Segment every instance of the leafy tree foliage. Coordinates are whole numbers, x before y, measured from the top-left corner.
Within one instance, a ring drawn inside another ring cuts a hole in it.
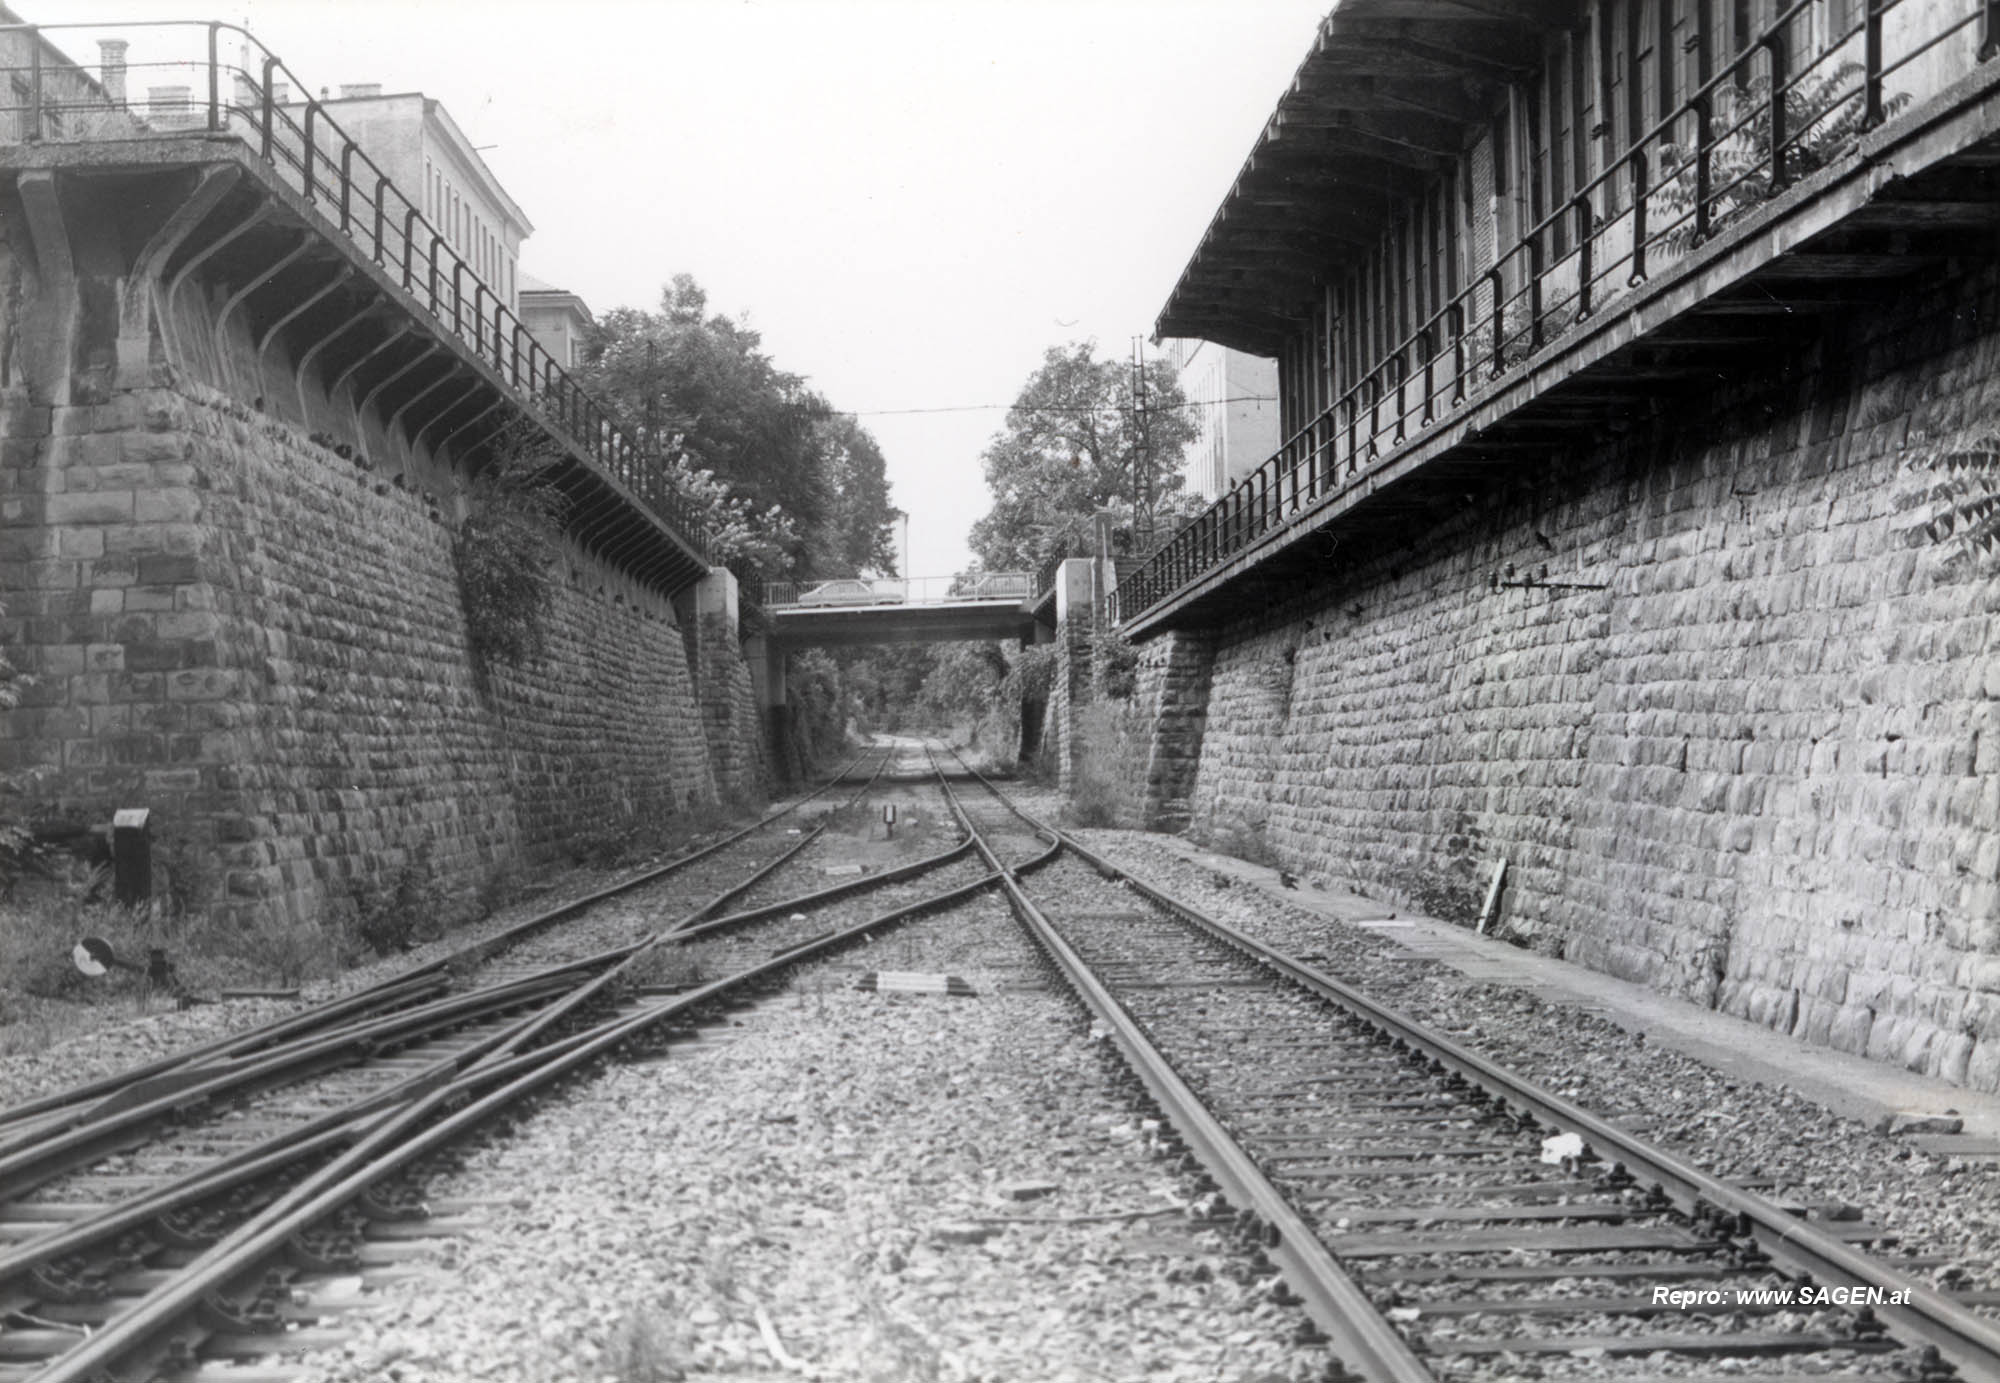
[[[760,334],[740,321],[709,311],[706,294],[690,276],[681,274],[664,291],[657,311],[617,308],[604,315],[587,345],[584,382],[629,433],[659,448],[688,497],[708,514],[722,559],[772,575],[850,574],[865,568],[892,570],[891,531],[896,512],[889,503],[883,458],[872,437],[851,418],[840,415],[799,376],[779,369],[763,351]]]
[[[1125,362],[1098,358],[1094,341],[1050,348],[1011,406],[1002,429],[983,452],[986,480],[994,498],[991,510],[974,524],[969,541],[987,570],[1036,570],[1057,555],[1085,550],[1096,512],[1110,511],[1114,528],[1126,531],[1140,548],[1164,537],[1191,506],[1182,492],[1181,462],[1197,431],[1171,362],[1150,359],[1143,367],[1144,411],[1138,410],[1132,366]]]

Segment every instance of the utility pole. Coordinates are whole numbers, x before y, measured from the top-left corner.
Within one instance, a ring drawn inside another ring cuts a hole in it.
[[[1143,353],[1143,338],[1136,335],[1132,337],[1133,446],[1132,450],[1134,523],[1134,537],[1142,540],[1142,550],[1149,550],[1154,543],[1154,497],[1150,459],[1150,419]]]

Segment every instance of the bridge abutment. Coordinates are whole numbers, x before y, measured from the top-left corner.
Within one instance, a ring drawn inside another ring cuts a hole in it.
[[[1055,668],[1044,714],[1043,737],[1053,728],[1053,742],[1060,788],[1067,793],[1075,788],[1082,759],[1088,748],[1078,720],[1094,698],[1094,657],[1097,613],[1095,595],[1096,563],[1088,558],[1069,558],[1060,563],[1055,576]]]

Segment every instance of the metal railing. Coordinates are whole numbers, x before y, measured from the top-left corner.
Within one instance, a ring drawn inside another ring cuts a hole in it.
[[[2000,51],[2000,0],[1863,0],[1858,21],[1809,52],[1793,53],[1819,0],[1793,0],[1743,52],[1714,70],[1709,32],[1692,39],[1698,84],[1692,94],[1422,323],[1260,466],[1181,530],[1120,584],[1119,617],[1131,619],[1323,504],[1363,483],[1372,469],[1465,405],[1482,384],[1503,375],[1700,245],[1732,219],[1778,196],[1796,179],[1831,164],[1910,99],[1912,85],[1933,93]]]
[[[1024,572],[974,572],[948,577],[920,578],[853,577],[825,579],[810,583],[772,582],[766,586],[764,605],[766,609],[926,605],[986,600],[1021,602],[1035,592],[1033,574]]]
[[[0,114],[13,122],[12,141],[31,144],[133,139],[233,136],[248,145],[345,238],[392,278],[436,327],[448,331],[494,371],[526,412],[638,497],[642,504],[677,533],[704,562],[712,560],[705,521],[670,482],[667,465],[646,440],[631,437],[530,334],[526,325],[435,224],[328,113],[322,99],[288,97],[311,89],[243,27],[218,21],[140,21],[131,24],[0,25],[1,77],[14,96]],[[150,52],[96,78],[47,40],[53,34],[139,40]],[[124,99],[122,88],[139,72],[169,77],[141,103]],[[224,56],[225,37],[239,49],[234,62]]]

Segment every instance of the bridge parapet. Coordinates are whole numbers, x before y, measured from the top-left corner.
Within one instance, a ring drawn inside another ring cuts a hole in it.
[[[298,199],[290,207],[244,206],[225,178],[209,177],[153,234],[154,263],[134,265],[134,280],[171,273],[165,284],[140,282],[123,312],[143,318],[149,305],[169,315],[183,278],[226,248],[239,259],[302,208],[311,229],[242,274],[224,309],[255,318],[259,372],[273,340],[295,346],[299,374],[312,359],[334,372],[328,400],[351,380],[355,398],[377,403],[412,451],[426,434],[465,453],[492,442],[512,421],[549,437],[596,477],[567,476],[563,485],[581,510],[598,517],[622,503],[648,514],[675,550],[638,564],[670,588],[698,579],[712,561],[706,525],[673,485],[654,439],[631,435],[539,344],[507,302],[423,210],[331,116],[295,73],[242,27],[222,22],[162,21],[115,25],[0,25],[0,96],[0,139],[23,178],[68,170],[231,164],[254,168]],[[344,266],[329,276],[316,234],[365,262],[414,321],[392,329],[400,345],[382,339],[384,313]],[[335,436],[347,429],[316,415],[300,382],[298,408],[223,366],[212,383],[233,393],[247,385],[259,405]],[[144,321],[124,323],[119,350],[124,384],[141,383],[152,349]],[[106,56],[96,77],[55,45],[95,39]],[[140,103],[127,99],[126,84],[147,71],[172,78]],[[637,540],[629,524],[613,525],[601,545],[630,553]]]
[[[1034,576],[1025,572],[976,572],[953,576],[928,578],[868,577],[830,578],[812,582],[773,582],[766,588],[764,606],[771,610],[807,607],[902,605],[937,605],[984,601],[1019,604],[1038,593]]]

